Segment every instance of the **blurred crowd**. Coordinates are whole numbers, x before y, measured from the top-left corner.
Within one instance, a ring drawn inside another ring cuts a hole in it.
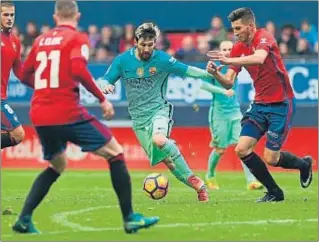
[[[223,21],[220,17],[214,16],[211,21],[210,27],[207,31],[203,31],[196,33],[183,33],[180,39],[178,45],[172,45],[174,33],[162,33],[157,42],[157,48],[165,51],[174,56],[178,59],[184,61],[202,61],[206,60],[206,54],[208,50],[217,49],[221,41],[226,40],[236,41],[235,37],[230,29],[225,28]],[[110,62],[117,55],[134,46],[134,36],[135,26],[128,24],[124,26],[104,26],[100,28],[92,23],[87,30],[81,29],[88,33],[91,47],[90,58],[91,62]],[[269,32],[273,34],[278,43],[281,53],[284,57],[317,56],[318,52],[318,33],[316,27],[305,19],[298,27],[287,24],[283,26],[277,26],[271,21],[267,22],[265,26],[258,27],[265,27]],[[34,40],[39,34],[43,34],[52,28],[48,25],[38,26],[33,22],[29,21],[23,30],[15,26],[12,31],[20,38],[22,45],[22,54],[24,58],[29,52],[32,44]]]

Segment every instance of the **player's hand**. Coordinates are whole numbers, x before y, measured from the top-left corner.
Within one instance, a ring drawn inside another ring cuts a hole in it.
[[[217,71],[220,71],[223,66],[217,66],[217,64],[213,61],[209,61],[207,64],[206,69],[209,73],[213,75],[217,73]]]
[[[114,113],[114,109],[113,106],[111,102],[107,100],[103,101],[105,102],[100,103],[101,108],[103,113],[103,117],[108,120],[109,120],[113,117],[115,112]]]
[[[113,94],[115,90],[115,86],[110,84],[105,84],[104,86],[103,84],[102,91],[103,93],[108,94]]]
[[[229,97],[232,97],[235,93],[233,89],[229,89],[225,91],[225,95]]]
[[[212,61],[218,61],[222,64],[229,64],[229,58],[226,57],[222,52],[218,51],[209,51],[207,54],[208,58],[209,56]]]

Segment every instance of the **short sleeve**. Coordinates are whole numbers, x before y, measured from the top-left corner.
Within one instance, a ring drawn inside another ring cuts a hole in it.
[[[89,59],[89,40],[87,35],[78,33],[74,38],[72,44],[71,48],[72,48],[71,52],[70,57],[71,60],[75,58],[79,58],[83,59],[87,62]]]
[[[188,66],[185,64],[179,61],[173,57],[164,52],[162,52],[160,58],[160,62],[163,68],[169,73],[176,74],[174,75],[181,76],[185,76]]]
[[[262,49],[269,53],[271,49],[271,47],[274,43],[275,41],[273,37],[272,37],[270,33],[269,34],[266,30],[257,36],[257,37],[255,41],[256,45],[256,48],[254,49],[258,50]]]
[[[230,56],[231,58],[236,57],[240,57],[242,53],[240,51],[239,45],[237,42],[233,47],[230,53]],[[228,67],[233,70],[238,74],[241,70],[242,68],[241,66],[237,66],[231,65]]]
[[[115,58],[112,63],[109,67],[105,74],[104,73],[103,79],[107,81],[108,83],[113,84],[121,77],[121,70],[120,61],[121,55]]]

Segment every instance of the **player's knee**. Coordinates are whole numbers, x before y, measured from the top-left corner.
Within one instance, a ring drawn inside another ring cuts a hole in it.
[[[107,159],[108,163],[110,164],[112,163],[122,161],[120,162],[125,162],[124,154],[123,153],[119,153],[118,155],[110,157]]]
[[[112,149],[106,149],[105,153],[109,155],[110,157],[114,157],[124,153],[124,149],[122,145],[118,143],[117,144],[112,146]]]
[[[52,165],[52,168],[57,172],[60,174],[62,174],[66,168],[67,164],[66,163],[64,164],[60,163],[62,164],[56,165]]]
[[[119,155],[124,153],[124,149],[123,149],[122,145],[119,144],[117,140],[113,137],[109,142],[97,150],[93,152],[93,153],[102,157],[106,159],[107,160],[113,157],[115,157]]]
[[[101,156],[108,160],[114,157],[118,157],[117,156],[124,153],[124,151],[123,147],[119,144],[115,146],[114,146],[110,149],[109,147],[105,147],[105,149],[100,150],[101,154]]]
[[[235,151],[238,157],[240,158],[244,157],[248,155],[252,152],[252,149],[249,148],[245,146],[239,144],[235,147]]]
[[[51,166],[54,170],[60,174],[62,174],[66,168],[67,166],[67,161],[63,156],[59,156],[59,157],[54,158],[56,159],[51,160]]]
[[[267,152],[269,153],[264,153],[263,158],[263,159],[268,165],[272,166],[276,166],[278,162],[280,154],[279,152],[275,152],[271,153]]]
[[[18,127],[11,132],[10,133],[11,137],[15,140],[16,144],[19,144],[25,137],[25,132],[23,128],[21,127],[23,126],[20,126]]]
[[[165,135],[160,133],[161,134],[154,134],[152,139],[154,146],[155,144],[158,148],[162,148],[165,144],[167,141],[167,139]]]
[[[221,156],[225,153],[225,149],[223,148],[216,148],[215,151],[219,156]]]

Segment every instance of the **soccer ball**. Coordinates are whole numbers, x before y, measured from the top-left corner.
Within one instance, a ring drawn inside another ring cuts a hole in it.
[[[149,197],[155,200],[157,200],[161,199],[165,197],[168,191],[169,183],[168,179],[166,177],[159,173],[151,173],[153,174],[149,174],[144,180],[143,187],[143,189]]]

